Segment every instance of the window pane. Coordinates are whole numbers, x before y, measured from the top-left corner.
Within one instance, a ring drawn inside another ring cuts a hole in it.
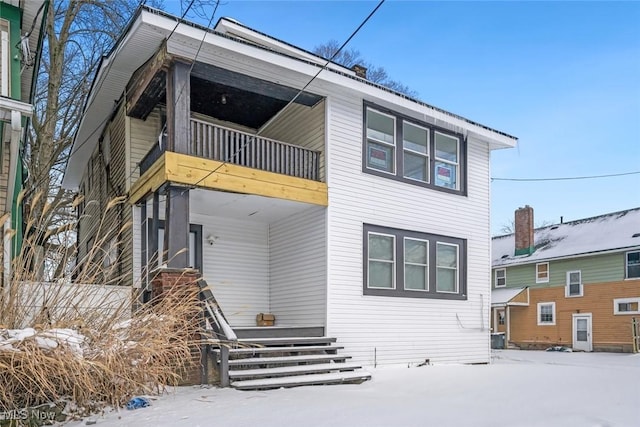
[[[437,277],[436,290],[440,292],[456,292],[456,280],[455,276],[457,270],[441,268],[437,268]]]
[[[569,295],[573,296],[574,295],[580,295],[580,284],[571,284],[569,287]]]
[[[435,178],[434,180],[436,185],[439,186],[453,189],[457,188],[457,166],[450,164],[437,161],[435,163]]]
[[[436,132],[435,137],[435,156],[439,159],[445,160],[454,163],[458,163],[458,139],[456,138],[441,134]]]
[[[405,289],[423,290],[427,290],[427,282],[426,278],[427,276],[426,272],[427,268],[424,266],[405,264]]]
[[[428,150],[428,135],[427,130],[415,126],[409,123],[404,122],[403,125],[403,143],[404,149],[412,150],[420,153],[427,154]]]
[[[389,262],[371,261],[369,263],[369,274],[368,278],[369,282],[369,287],[376,288],[393,288],[393,263]]]
[[[369,234],[369,258],[379,260],[386,260],[393,261],[394,257],[394,238],[391,236],[386,236],[373,234]]]
[[[640,252],[631,252],[627,254],[627,278],[640,278]]]
[[[370,140],[367,141],[367,167],[373,168],[393,173],[394,171],[394,148],[386,145],[373,142]]]
[[[367,138],[371,138],[391,144],[394,144],[394,130],[395,126],[393,118],[379,113],[369,109],[367,109]]]
[[[453,245],[447,245],[439,243],[437,245],[437,266],[440,267],[457,268],[457,246]]]
[[[404,151],[404,175],[405,177],[425,182],[428,182],[427,157]]]
[[[418,240],[409,239],[405,239],[405,262],[413,263],[418,264],[427,264],[427,242]]]
[[[569,273],[569,280],[571,284],[580,283],[580,273],[576,272],[571,272],[573,273]]]

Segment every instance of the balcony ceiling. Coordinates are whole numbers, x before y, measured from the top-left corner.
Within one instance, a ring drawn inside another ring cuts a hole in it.
[[[202,63],[195,63],[191,72],[191,110],[212,117],[225,121],[239,124],[257,130],[293,99],[295,103],[311,107],[318,103],[323,97],[307,92],[298,93],[298,89],[249,76],[211,65]],[[136,103],[128,113],[133,117],[145,119],[158,103],[166,103],[166,72],[162,68],[154,75]]]

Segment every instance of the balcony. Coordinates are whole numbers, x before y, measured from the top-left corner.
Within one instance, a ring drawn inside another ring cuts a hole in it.
[[[320,152],[192,118],[190,122],[190,137],[188,153],[177,153],[166,151],[163,144],[154,143],[151,149],[140,162],[140,178],[131,186],[130,197],[131,203],[136,203],[148,194],[157,190],[166,183],[189,187],[256,195],[325,206],[328,204],[326,183],[321,182],[320,165]]]
[[[319,181],[319,164],[320,152],[259,136],[195,119],[191,119],[190,125],[191,131],[189,150],[189,155],[221,162],[304,179]],[[165,151],[156,143],[140,163],[140,171],[143,175],[160,157],[163,151]]]

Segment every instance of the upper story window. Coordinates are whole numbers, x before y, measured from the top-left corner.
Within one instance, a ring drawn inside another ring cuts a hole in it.
[[[569,297],[579,296],[583,296],[583,287],[581,279],[581,271],[570,271],[566,273],[566,296]]]
[[[364,224],[364,261],[363,265],[364,275],[364,295],[429,298],[466,299],[466,243],[464,239]]]
[[[636,278],[640,278],[640,251],[635,252],[626,252],[626,279]]]
[[[365,105],[364,122],[363,172],[456,194],[466,194],[465,168],[466,158],[465,144],[461,135],[428,125],[379,107]]]
[[[545,283],[549,282],[549,264],[550,263],[546,262],[544,263],[540,263],[536,264],[536,283]]]
[[[505,287],[506,285],[506,269],[496,269],[495,272],[495,287]]]

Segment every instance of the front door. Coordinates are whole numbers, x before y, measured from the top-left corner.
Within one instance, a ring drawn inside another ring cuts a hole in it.
[[[581,351],[592,351],[592,318],[591,314],[573,314],[573,349]]]

